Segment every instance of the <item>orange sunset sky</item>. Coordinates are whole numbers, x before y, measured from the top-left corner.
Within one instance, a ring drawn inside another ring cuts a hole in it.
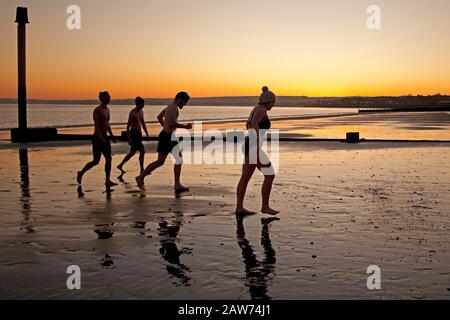
[[[337,96],[358,95],[450,94],[450,18],[450,1],[444,0],[340,0],[272,0],[80,0],[60,1],[42,0],[26,1],[2,0],[0,4],[0,37],[1,41],[0,66],[0,97],[15,97],[17,89],[16,40],[15,7],[28,6],[30,22],[28,26],[28,98],[57,99],[73,99],[96,98],[98,90],[109,90],[114,98],[126,98],[138,95],[149,97],[171,97],[176,91],[186,90],[193,96],[223,96],[256,95],[262,85],[267,84],[279,95]],[[382,27],[380,31],[367,30],[367,7],[372,4],[380,5],[382,12]],[[81,9],[81,30],[67,30],[66,25],[66,7],[76,3]]]

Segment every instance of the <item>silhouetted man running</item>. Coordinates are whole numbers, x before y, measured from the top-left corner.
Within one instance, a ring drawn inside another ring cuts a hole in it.
[[[78,172],[77,179],[78,185],[82,183],[83,175],[93,167],[99,164],[102,153],[105,159],[105,172],[106,176],[105,183],[106,188],[118,185],[110,180],[112,157],[110,139],[114,142],[116,142],[116,138],[113,134],[109,123],[110,119],[110,112],[108,105],[110,102],[111,98],[108,92],[104,91],[105,92],[100,92],[99,97],[101,104],[93,110],[93,118],[95,127],[94,134],[92,138],[92,144],[93,160],[86,164],[82,170]]]
[[[158,140],[158,159],[147,167],[136,179],[137,184],[140,189],[145,190],[144,185],[144,178],[155,170],[163,165],[169,153],[173,154],[176,160],[174,167],[175,184],[174,188],[176,192],[184,192],[190,189],[185,187],[180,183],[181,168],[182,164],[182,155],[178,143],[175,136],[173,138],[173,135],[177,128],[191,129],[193,125],[189,123],[185,125],[178,123],[179,109],[182,109],[186,105],[190,98],[186,92],[179,92],[176,96],[174,101],[159,114],[157,118],[163,128],[163,129],[160,133]]]
[[[123,160],[117,167],[124,175],[125,172],[122,167],[136,154],[138,150],[140,153],[139,161],[140,163],[140,172],[144,171],[144,164],[145,150],[144,146],[142,142],[142,133],[141,129],[142,127],[148,139],[149,137],[148,131],[145,122],[143,109],[146,102],[141,97],[137,97],[135,100],[136,107],[130,111],[129,116],[127,127],[128,142],[130,146],[130,151]]]

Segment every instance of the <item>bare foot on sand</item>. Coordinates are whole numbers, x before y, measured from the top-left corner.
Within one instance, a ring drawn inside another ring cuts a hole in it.
[[[281,212],[278,211],[273,209],[272,209],[269,207],[264,208],[264,206],[261,210],[262,213],[270,215],[276,215]]]
[[[77,193],[79,198],[83,198],[84,196],[84,195],[81,185],[79,185],[77,189]]]
[[[174,187],[175,192],[179,193],[184,192],[186,192],[190,190],[190,189],[181,185],[177,186]]]
[[[269,217],[267,218],[261,218],[261,223],[264,225],[271,225],[269,224],[275,221],[279,221],[281,219],[277,217]]]
[[[141,176],[137,176],[135,179],[138,187],[142,190],[145,190],[144,181],[142,177]]]
[[[235,214],[237,215],[244,216],[248,216],[257,214],[256,212],[250,211],[244,208],[238,208],[235,210]]]
[[[83,174],[79,171],[77,174],[77,178],[76,176],[77,183],[81,185],[82,181]]]
[[[107,187],[111,187],[119,185],[116,183],[111,181],[107,181],[106,183],[105,181],[105,186]]]
[[[121,171],[122,175],[126,173],[127,172],[123,170],[123,166],[119,166],[121,165],[117,166],[117,170],[118,169]]]

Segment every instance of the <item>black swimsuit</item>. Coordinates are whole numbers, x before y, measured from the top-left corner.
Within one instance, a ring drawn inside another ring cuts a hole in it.
[[[267,115],[259,122],[258,127],[261,130],[269,130],[271,127],[271,122],[268,116]],[[244,146],[244,150],[243,150],[245,155],[248,155],[250,150],[250,141],[249,137],[246,137],[245,140]],[[253,118],[253,113],[249,121],[250,124]]]
[[[260,123],[258,125],[259,129],[265,130],[269,130],[271,127],[271,122],[267,115],[260,121]]]

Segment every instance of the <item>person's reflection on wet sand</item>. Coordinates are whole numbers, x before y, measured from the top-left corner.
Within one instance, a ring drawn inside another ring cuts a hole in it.
[[[106,198],[108,201],[111,200],[112,192],[115,190],[113,189],[109,186],[104,187],[106,188],[105,192],[106,196]]]
[[[252,247],[246,237],[243,221],[245,216],[240,215],[236,215],[237,223],[237,230],[236,232],[239,245],[242,251],[243,260],[245,265],[246,277],[246,285],[249,289],[249,292],[252,300],[260,299],[265,300],[269,300],[271,299],[267,292],[268,286],[267,282],[271,279],[275,270],[276,258],[276,253],[272,246],[269,233],[269,226],[271,222],[279,220],[279,218],[262,218],[261,221],[262,225],[261,236],[261,244],[264,248],[265,256],[263,260],[259,261],[256,256]]]
[[[32,226],[29,225],[31,209],[31,204],[30,200],[31,196],[30,189],[29,168],[28,155],[28,149],[24,148],[19,150],[20,173],[20,177],[21,183],[20,181],[21,194],[20,201],[22,204],[22,212],[23,216],[22,227],[21,229],[25,229],[27,233],[34,233],[35,231]]]
[[[183,253],[187,253],[183,250],[179,250],[176,243],[179,232],[183,222],[182,215],[181,213],[175,213],[175,217],[172,225],[169,225],[167,221],[163,220],[159,222],[159,230],[160,243],[161,247],[159,251],[161,255],[168,263],[166,267],[169,274],[179,279],[182,285],[186,286],[190,286],[191,279],[187,274],[191,271],[188,267],[181,263],[180,257]]]
[[[106,186],[105,189],[106,198],[108,201],[111,200],[112,192],[115,190],[110,188],[112,187]],[[78,185],[77,188],[77,197],[80,198],[80,199],[85,197],[85,192],[84,194],[83,189],[81,185]]]

